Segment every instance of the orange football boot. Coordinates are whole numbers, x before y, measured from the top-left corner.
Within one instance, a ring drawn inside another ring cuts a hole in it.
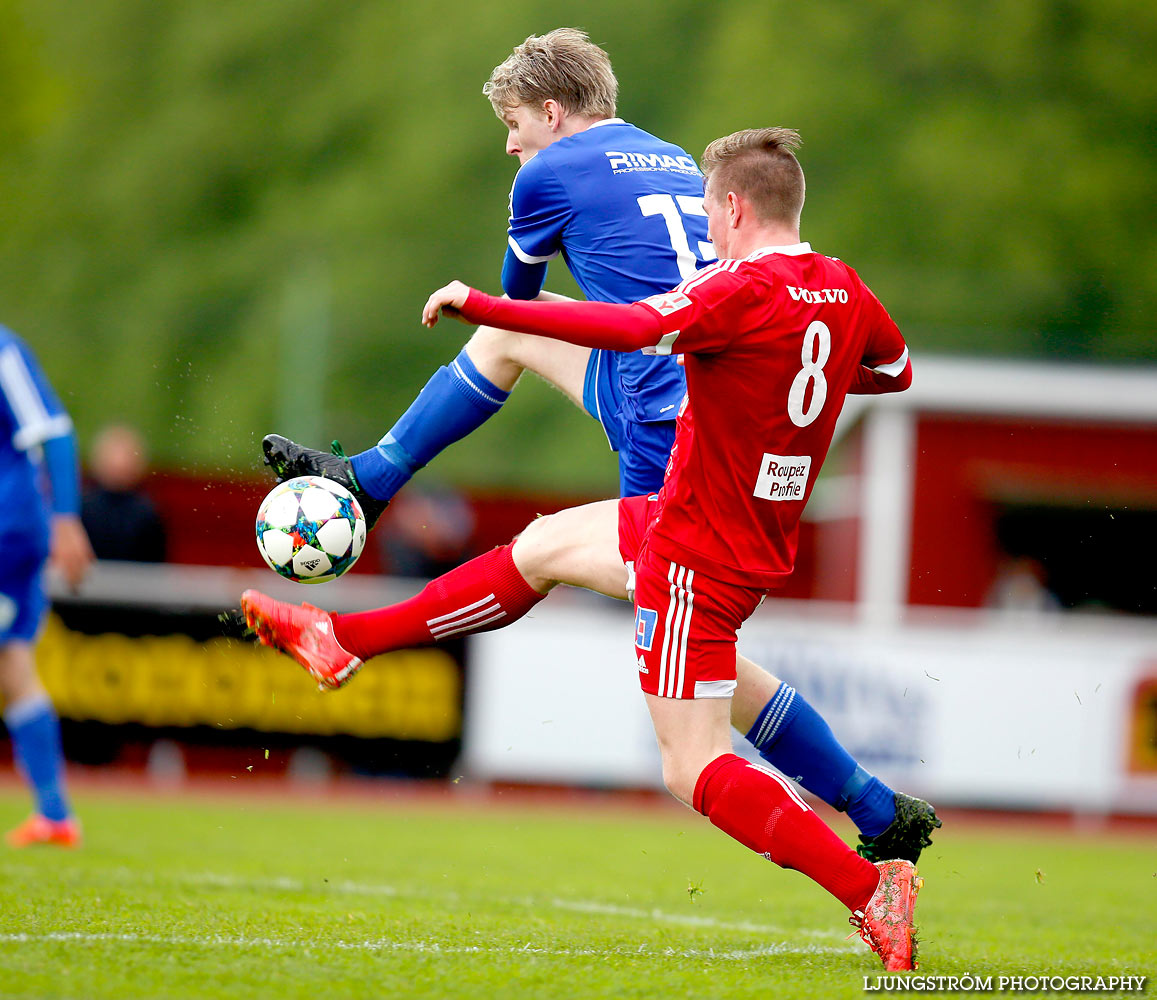
[[[241,605],[246,621],[263,644],[286,653],[304,667],[318,682],[321,689],[337,689],[347,683],[363,665],[363,661],[345,650],[333,635],[332,621],[328,613],[309,604],[298,606],[278,601],[255,590],[247,590],[242,594]]]
[[[875,862],[881,876],[877,888],[864,910],[854,912],[849,921],[859,929],[860,937],[882,958],[886,971],[904,971],[918,968],[916,932],[914,921],[914,909],[917,895],[924,879],[917,877],[915,864],[905,860]]]
[[[82,834],[79,822],[71,817],[58,821],[51,820],[40,814],[34,814],[6,834],[5,840],[12,848],[23,848],[39,844],[73,848],[81,847]]]

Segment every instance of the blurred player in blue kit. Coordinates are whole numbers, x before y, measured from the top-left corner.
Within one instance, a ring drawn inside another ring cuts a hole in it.
[[[92,551],[79,517],[80,494],[76,445],[71,422],[29,348],[11,331],[0,325],[0,548],[5,554],[5,572],[0,580],[0,698],[3,702],[3,718],[13,743],[15,760],[34,794],[35,812],[5,837],[13,848],[45,843],[74,848],[80,844],[82,834],[65,795],[59,723],[49,697],[37,678],[33,647],[48,605],[42,574],[48,560],[72,588],[80,584],[92,560]]]
[[[527,39],[493,72],[483,91],[507,129],[506,152],[521,162],[510,196],[510,218],[502,278],[503,291],[514,299],[559,298],[542,291],[549,261],[561,254],[587,299],[625,304],[667,291],[716,258],[707,234],[702,173],[686,151],[616,117],[617,83],[607,54],[576,29],[563,28]],[[409,478],[449,445],[471,433],[501,408],[525,369],[538,373],[598,421],[619,458],[621,496],[647,495],[661,489],[686,382],[676,356],[605,351],[481,325],[455,359],[435,373],[412,404],[376,446],[350,458],[307,448],[276,434],[264,438],[265,459],[280,481],[300,475],[323,475],[343,483],[359,498],[371,526]],[[768,762],[853,819],[861,833],[861,853],[873,860],[900,857],[915,861],[939,821],[928,803],[894,791],[859,765],[837,741],[829,726],[798,692],[739,655],[732,721]]]

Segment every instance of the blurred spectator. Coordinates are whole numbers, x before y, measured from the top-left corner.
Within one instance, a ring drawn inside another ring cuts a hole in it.
[[[94,441],[90,454],[90,473],[93,483],[83,494],[81,515],[98,559],[146,562],[160,562],[165,560],[165,535],[164,526],[152,502],[139,488],[147,470],[148,457],[143,440],[135,429],[126,425],[108,425],[100,431]]]
[[[1035,613],[1056,611],[1061,609],[1060,600],[1047,588],[1047,574],[1040,561],[1027,555],[1007,558],[998,570],[996,578],[987,596],[986,605],[997,610],[1019,613]]]
[[[468,546],[475,524],[474,514],[466,500],[450,490],[419,489],[412,486],[396,496],[391,505],[391,516],[383,527],[382,555],[388,571],[394,575],[427,578],[442,575],[469,557]]]

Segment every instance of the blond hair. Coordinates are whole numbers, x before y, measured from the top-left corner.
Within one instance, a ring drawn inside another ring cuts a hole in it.
[[[742,130],[715,140],[705,150],[701,163],[706,183],[715,185],[716,193],[735,191],[748,199],[761,219],[768,222],[798,223],[805,197],[804,173],[793,152],[803,144],[799,133],[791,128],[772,127]]]
[[[556,100],[567,111],[573,114],[601,118],[615,116],[618,85],[607,53],[592,42],[584,31],[572,28],[560,28],[541,36],[530,36],[502,63],[493,70],[482,90],[501,119],[510,108],[523,105],[538,111],[547,100]]]

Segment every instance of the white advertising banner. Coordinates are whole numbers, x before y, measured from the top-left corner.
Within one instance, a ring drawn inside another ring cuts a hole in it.
[[[794,685],[830,723],[840,740],[863,765],[896,786],[944,804],[1090,811],[1157,812],[1157,624],[1137,620],[1064,615],[1012,618],[956,611],[925,615],[918,622],[880,629],[851,620],[851,609],[771,601],[748,622],[740,636],[740,651]],[[508,629],[476,637],[470,649],[464,763],[480,779],[627,787],[661,786],[659,759],[637,679],[628,606],[566,598],[544,602],[529,618]],[[746,743],[737,737],[736,751],[750,756]]]
[[[638,680],[632,642],[632,609],[624,603],[560,594],[542,603],[526,618],[509,628],[471,637],[467,659],[466,715],[464,720],[463,761],[471,775],[480,779],[575,784],[597,787],[645,787],[662,785],[659,756]]]

